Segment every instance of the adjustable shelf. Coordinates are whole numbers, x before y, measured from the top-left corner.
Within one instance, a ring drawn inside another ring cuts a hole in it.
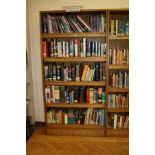
[[[103,104],[94,104],[80,103],[46,103],[46,107],[50,107],[63,108],[105,108],[105,105]]]
[[[92,82],[81,81],[77,82],[79,81],[45,81],[44,84],[47,85],[57,85],[61,86],[59,85],[68,86],[105,86],[105,81],[90,81]]]

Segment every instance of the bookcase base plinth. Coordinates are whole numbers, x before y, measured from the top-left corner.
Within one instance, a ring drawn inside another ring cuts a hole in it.
[[[79,125],[56,125],[52,126],[53,125],[46,127],[46,134],[56,136],[81,136],[96,137],[103,137],[105,136],[104,127],[94,127]]]
[[[107,132],[107,136],[110,137],[129,137],[129,130],[127,129],[108,129]]]

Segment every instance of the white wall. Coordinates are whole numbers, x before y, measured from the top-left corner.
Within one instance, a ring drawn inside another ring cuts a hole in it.
[[[28,0],[29,2],[29,18],[30,34],[31,54],[32,69],[33,89],[34,102],[35,116],[35,120],[38,121],[44,121],[44,108],[43,104],[42,87],[41,63],[40,52],[40,42],[39,15],[39,11],[56,10],[62,10],[64,5],[65,6],[83,6],[83,9],[103,9],[122,8],[128,8],[128,0],[71,0]]]

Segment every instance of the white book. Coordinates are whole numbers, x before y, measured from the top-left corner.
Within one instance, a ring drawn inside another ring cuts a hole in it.
[[[58,55],[58,57],[62,57],[62,42],[57,42]]]
[[[45,87],[45,95],[46,103],[50,103],[51,101],[51,94],[50,87]]]
[[[78,55],[78,40],[76,39],[74,39],[74,47],[75,57],[79,56]]]
[[[66,49],[65,44],[66,46],[66,42],[64,40],[62,43],[62,57],[65,57]]]
[[[86,38],[83,38],[83,57],[86,57]]]

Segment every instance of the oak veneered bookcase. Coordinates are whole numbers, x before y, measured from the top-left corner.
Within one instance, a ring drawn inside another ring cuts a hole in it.
[[[120,62],[122,58],[121,56],[126,56],[126,51],[129,52],[129,34],[120,34],[116,32],[115,33],[116,29],[119,32],[121,24],[119,24],[123,21],[129,22],[129,9],[116,9],[114,10],[108,9],[106,10],[82,10],[79,12],[75,12],[55,11],[40,11],[40,42],[42,69],[42,82],[44,103],[44,107],[46,127],[46,134],[69,136],[67,135],[80,136],[107,136],[128,137],[129,133],[128,124],[130,124],[126,122],[126,128],[120,127],[120,118],[122,123],[123,119],[129,116],[129,105],[124,107],[118,107],[120,106],[113,107],[109,107],[109,101],[110,95],[120,96],[121,102],[124,102],[121,100],[126,100],[126,95],[129,95],[129,85],[126,84],[128,79],[124,81],[124,77],[128,76],[129,72],[129,62],[123,63],[130,60],[123,60],[122,64]],[[106,44],[106,55],[103,57],[80,57],[79,53],[77,57],[52,57],[48,56],[44,57],[42,51],[42,41],[49,39],[57,39],[60,41],[68,40],[72,39],[76,39],[80,42],[84,38],[90,40],[102,42]],[[44,66],[50,62],[59,63],[70,64],[72,63],[93,64],[97,62],[104,63],[105,67],[103,71],[106,77],[101,81],[69,81],[45,80],[44,76],[45,74]],[[72,15],[80,15],[87,22],[85,23],[90,23],[88,18],[92,15],[101,14],[102,12],[105,16],[105,21],[106,25],[105,32],[77,32],[55,33],[50,34],[48,33],[43,33],[43,15],[47,15],[47,14],[55,16]],[[76,86],[99,87],[103,87],[105,94],[105,104],[88,104],[84,102],[77,103],[73,103],[69,104],[64,102],[58,103],[47,103],[45,95],[45,86],[68,86],[72,87]],[[73,124],[57,124],[47,123],[47,112],[50,108],[57,109],[89,109],[87,108],[104,109],[104,126],[99,125]],[[115,129],[109,125],[109,122],[114,121],[114,117],[118,119],[115,123]],[[122,77],[124,84],[119,80],[120,76]],[[115,52],[116,55],[110,55],[111,49],[113,54]],[[111,56],[112,62],[109,62],[110,56]],[[111,83],[114,82],[117,86],[115,86]],[[123,50],[118,51],[118,47]],[[116,78],[113,82],[115,74],[116,74]],[[115,29],[112,35],[112,29]],[[114,60],[118,58],[120,60]],[[119,58],[119,54],[121,55]],[[123,101],[126,103],[127,101]]]

